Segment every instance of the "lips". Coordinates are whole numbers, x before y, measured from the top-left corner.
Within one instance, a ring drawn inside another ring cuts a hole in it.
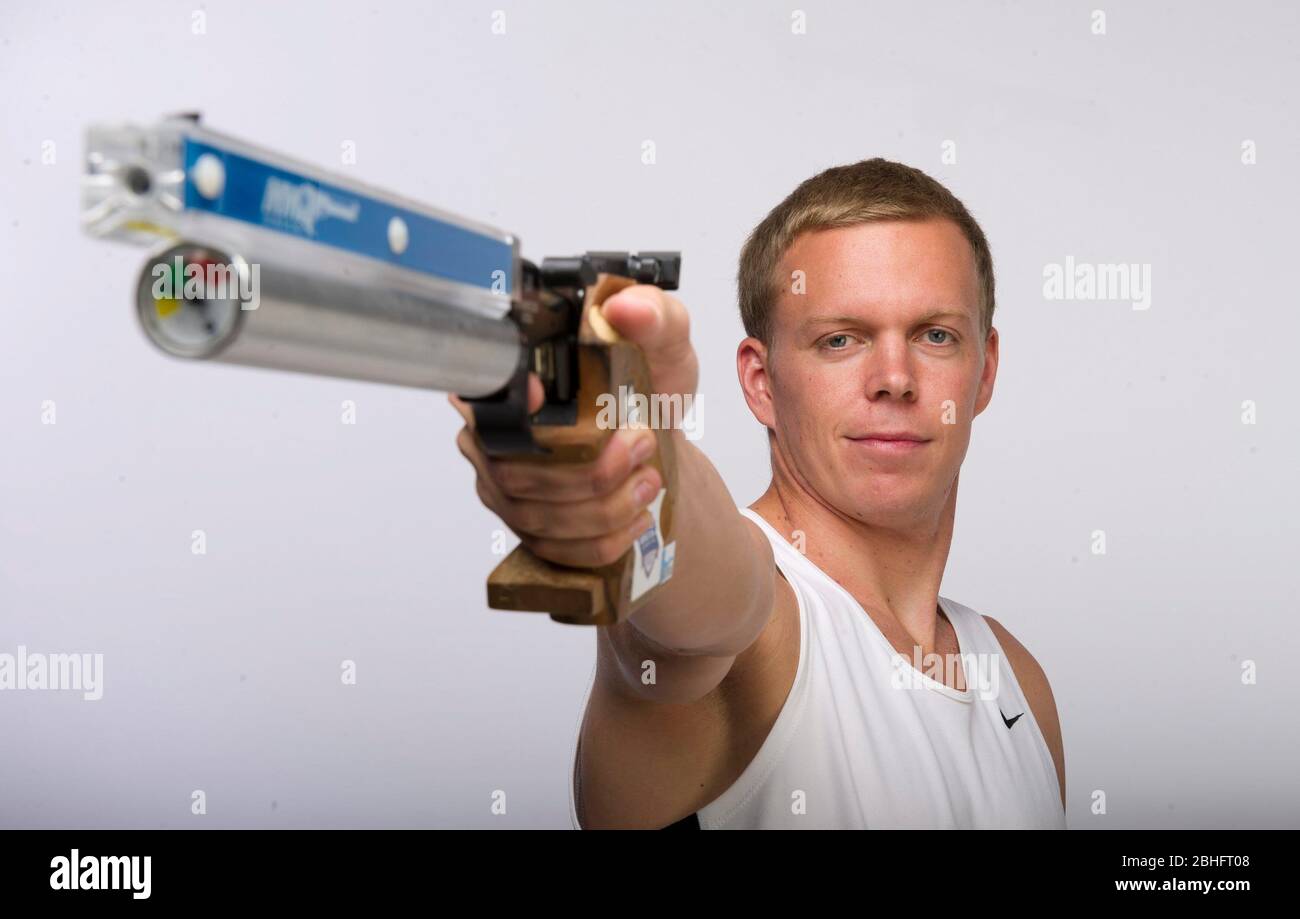
[[[849,439],[860,440],[899,441],[925,442],[929,439],[922,436],[922,435],[909,432],[874,432],[866,434],[852,437]]]
[[[878,455],[889,456],[905,455],[920,450],[930,441],[917,433],[896,431],[897,432],[874,432],[858,437],[848,438],[854,443]]]

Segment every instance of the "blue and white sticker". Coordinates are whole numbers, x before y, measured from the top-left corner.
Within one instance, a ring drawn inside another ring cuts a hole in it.
[[[667,489],[661,488],[658,494],[648,507],[655,524],[634,541],[634,562],[631,598],[634,601],[651,588],[671,578],[675,549],[675,541],[664,545],[660,520],[661,507]]]

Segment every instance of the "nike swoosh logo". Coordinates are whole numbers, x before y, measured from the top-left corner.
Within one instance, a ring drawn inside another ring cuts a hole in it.
[[[1005,724],[1008,729],[1011,729],[1016,722],[1023,716],[1023,712],[1008,720],[999,708],[999,712],[1002,717]]]

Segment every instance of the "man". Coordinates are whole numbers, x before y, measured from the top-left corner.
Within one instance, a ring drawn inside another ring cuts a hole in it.
[[[951,542],[959,476],[974,419],[991,401],[998,362],[992,259],[983,232],[958,199],[930,176],[901,164],[875,159],[828,170],[804,182],[754,229],[740,257],[739,300],[746,333],[735,360],[749,410],[768,429],[772,484],[752,506],[739,510],[705,455],[675,430],[681,492],[676,508],[674,577],[628,621],[596,630],[597,662],[576,748],[571,817],[584,828],[853,828],[1064,827],[1064,762],[1053,692],[1039,664],[1002,625],[938,594]],[[662,483],[645,461],[654,434],[620,429],[594,463],[567,469],[485,458],[467,425],[457,443],[476,468],[478,495],[539,557],[584,568],[618,559],[651,520],[645,508]],[[693,395],[699,372],[683,303],[652,286],[633,286],[602,304],[604,318],[645,351],[657,393]]]

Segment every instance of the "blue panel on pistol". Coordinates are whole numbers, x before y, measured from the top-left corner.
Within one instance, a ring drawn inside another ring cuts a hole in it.
[[[202,142],[186,140],[182,157],[185,167],[184,206],[317,242],[435,277],[488,289],[507,295],[511,294],[513,250],[507,242],[415,211],[313,179]],[[200,193],[193,180],[195,162],[207,154],[218,158],[224,167],[224,182],[219,194],[209,199]],[[400,244],[395,247],[390,240],[396,222]]]

